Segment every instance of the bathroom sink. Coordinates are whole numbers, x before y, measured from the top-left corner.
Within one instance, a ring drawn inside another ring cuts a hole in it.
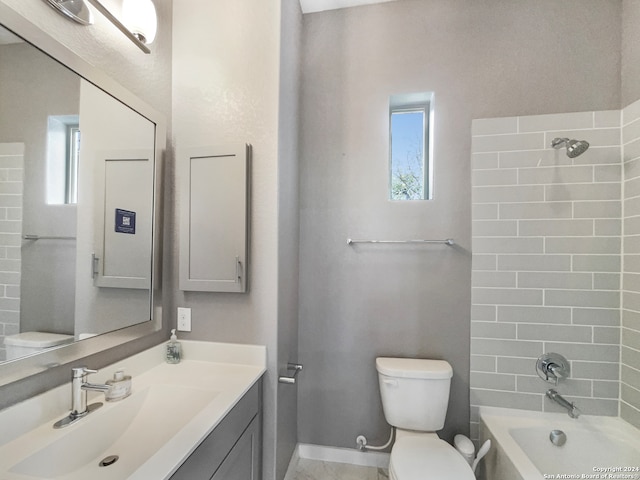
[[[178,364],[165,363],[166,345],[161,344],[100,369],[93,379],[97,383],[104,383],[122,368],[134,379],[132,395],[117,402],[105,402],[103,393],[88,392],[88,403],[104,402],[103,406],[65,428],[53,428],[54,423],[69,413],[71,381],[0,411],[0,480],[168,480],[189,458],[266,371],[266,347],[260,346],[191,341],[182,341],[184,359]]]
[[[134,392],[131,396],[117,403],[108,403],[95,413],[62,430],[56,440],[34,452],[9,469],[11,473],[42,479],[101,479],[126,478],[153,455],[219,394],[215,391],[183,386],[155,384]],[[101,466],[101,461],[109,465]]]

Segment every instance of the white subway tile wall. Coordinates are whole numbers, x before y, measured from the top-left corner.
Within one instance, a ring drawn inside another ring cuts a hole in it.
[[[640,101],[636,101],[622,110],[622,147],[624,163],[624,198],[622,284],[621,365],[620,374],[620,416],[640,428]]]
[[[640,354],[640,157],[637,165],[622,165],[621,126],[640,143],[640,108],[635,108],[636,129],[630,120],[621,125],[621,111],[587,112],[474,120],[472,127],[472,163],[473,243],[471,341],[471,373],[472,437],[477,438],[477,407],[484,405],[543,411],[560,411],[559,407],[544,397],[550,385],[536,376],[535,367],[536,358],[544,352],[556,352],[568,357],[572,367],[571,378],[557,386],[558,390],[572,400],[587,414],[619,415],[621,339],[620,335],[623,176],[634,170],[638,178],[633,184],[639,197],[625,197],[625,209],[635,208],[639,217],[633,224],[638,233],[636,277],[628,280],[638,286],[637,293],[626,292],[639,307],[627,321],[628,346],[622,334],[622,347],[630,356]],[[573,159],[566,156],[564,148],[556,151],[549,145],[555,136],[586,140],[592,145],[585,153]],[[628,362],[626,386],[636,392],[628,398],[637,399],[640,382],[640,362]],[[636,410],[640,405],[629,403],[629,410]]]
[[[0,362],[6,359],[4,344],[5,336],[19,333],[21,252],[23,193],[23,152],[24,146],[20,144],[0,144]]]

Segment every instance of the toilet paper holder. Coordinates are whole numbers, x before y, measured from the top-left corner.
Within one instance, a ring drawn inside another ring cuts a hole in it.
[[[287,371],[293,371],[293,375],[283,375],[278,378],[279,383],[292,384],[296,384],[296,378],[299,372],[303,369],[303,365],[301,364],[287,363]]]

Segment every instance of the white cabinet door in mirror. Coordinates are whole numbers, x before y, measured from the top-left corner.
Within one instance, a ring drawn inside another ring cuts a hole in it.
[[[148,247],[151,243],[153,208],[153,150],[149,149],[139,150],[112,150],[98,153],[95,177],[95,222],[96,234],[95,238],[94,275],[95,286],[101,287],[149,289],[151,282],[151,252]]]
[[[228,145],[194,148],[186,150],[179,160],[178,171],[181,207],[180,212],[180,274],[179,285],[181,290],[219,292],[247,292],[248,241],[249,177],[250,146],[245,144]]]

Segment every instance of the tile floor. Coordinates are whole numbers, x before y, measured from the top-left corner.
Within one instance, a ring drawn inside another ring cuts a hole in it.
[[[297,458],[293,460],[286,477],[285,480],[388,480],[388,473],[387,469],[374,467],[359,466],[347,464]]]

